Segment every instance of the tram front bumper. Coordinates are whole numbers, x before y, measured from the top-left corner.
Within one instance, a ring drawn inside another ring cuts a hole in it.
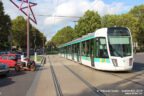
[[[115,67],[115,71],[128,71],[132,70],[132,66],[125,66],[121,67]]]

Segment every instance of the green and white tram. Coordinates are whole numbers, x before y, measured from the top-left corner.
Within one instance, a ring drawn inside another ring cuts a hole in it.
[[[107,28],[103,28],[96,30],[97,31],[93,33],[89,33],[89,34],[77,39],[60,46],[59,47],[59,54],[64,57],[83,64],[88,66],[99,70],[116,71],[128,71],[132,69],[133,65],[133,54],[132,39],[131,34],[128,28],[122,27],[111,27]]]

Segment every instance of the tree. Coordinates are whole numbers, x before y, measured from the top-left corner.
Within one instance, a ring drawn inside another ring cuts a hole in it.
[[[120,27],[122,24],[121,18],[122,19],[120,15],[104,15],[101,20],[102,26],[103,27],[114,27],[115,26]]]
[[[49,41],[46,43],[47,49],[47,51],[51,51],[55,49],[56,49],[56,45],[51,41]]]
[[[135,40],[136,42],[136,37],[138,30],[138,19],[133,16],[132,14],[126,13],[127,14],[117,15],[104,15],[102,18],[102,27],[115,27],[113,26],[122,27],[128,27],[130,30],[132,34],[134,42]]]
[[[30,31],[30,39],[31,43],[29,44],[31,44],[31,48],[36,48],[34,47],[39,48],[40,48],[44,45],[42,44],[46,42],[46,38],[43,33],[42,33],[36,28],[32,26],[32,29]]]
[[[12,20],[12,32],[14,45],[18,46],[22,48],[26,48],[27,44],[27,22],[22,16],[18,16],[16,19]]]
[[[138,5],[140,6],[136,6],[129,11],[128,13],[132,14],[134,17],[138,18],[144,15],[144,5]]]
[[[9,45],[8,38],[10,34],[11,24],[11,20],[9,16],[4,13],[4,10],[2,2],[0,0],[0,49],[3,49],[4,51],[4,49],[9,47]]]
[[[132,34],[133,40],[135,43],[137,41],[137,37],[138,27],[139,24],[137,23],[139,23],[137,18],[133,17],[133,15],[128,13],[126,14],[122,14],[121,17],[121,26],[124,27],[128,27],[130,30]]]
[[[13,41],[14,45],[19,46],[21,48],[26,48],[27,44],[27,21],[23,18],[25,17],[19,16],[14,20],[12,22],[12,27]],[[36,48],[41,48],[43,46],[43,42],[47,41],[46,40],[46,38],[39,30],[32,26],[32,24],[30,24],[30,46],[31,48],[35,48],[36,45],[38,47]],[[34,42],[35,37],[36,37],[36,41]]]
[[[74,36],[74,29],[69,26],[65,27],[58,31],[54,37],[52,38],[52,42],[56,44],[56,45],[60,45],[70,41],[73,40]]]
[[[91,33],[100,28],[101,26],[101,19],[98,13],[99,12],[96,12],[88,10],[88,12],[87,10],[83,17],[80,18],[77,25],[75,27],[75,33],[76,37],[75,35],[76,38],[83,36],[81,35],[87,35],[85,34]]]
[[[140,6],[136,6],[129,11],[129,15],[130,14],[134,15],[132,16],[138,19],[138,23],[137,30],[135,33],[135,40],[137,41],[141,48],[142,49],[144,45],[144,37],[143,39],[144,33],[144,5],[138,5]]]

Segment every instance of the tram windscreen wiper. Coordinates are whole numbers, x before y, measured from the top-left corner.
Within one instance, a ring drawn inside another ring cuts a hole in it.
[[[121,58],[124,56],[122,55],[116,51],[115,51]]]
[[[112,52],[110,52],[112,56],[117,56],[123,57],[123,55],[119,53],[116,49],[112,47],[112,44],[110,47],[110,51]],[[112,55],[112,54],[113,54],[114,55]]]

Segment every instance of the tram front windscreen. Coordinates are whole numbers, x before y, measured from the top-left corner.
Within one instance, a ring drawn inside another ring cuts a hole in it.
[[[122,57],[131,56],[132,52],[132,49],[131,38],[129,30],[127,28],[119,27],[114,28],[116,27],[112,28],[108,28],[108,40],[110,52],[111,56]]]

